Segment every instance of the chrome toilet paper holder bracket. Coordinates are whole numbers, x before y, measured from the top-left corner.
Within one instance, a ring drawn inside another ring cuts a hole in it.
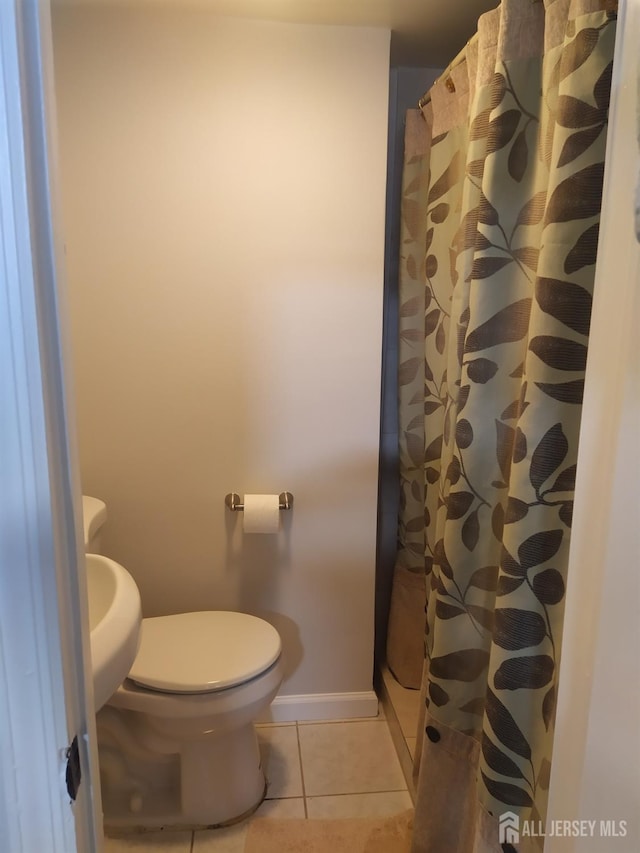
[[[238,493],[230,493],[225,496],[225,506],[231,511],[244,511],[244,506]],[[289,510],[292,508],[293,500],[293,495],[289,492],[286,491],[279,494],[279,510]]]

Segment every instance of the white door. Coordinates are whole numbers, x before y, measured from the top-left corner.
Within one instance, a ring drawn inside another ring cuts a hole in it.
[[[0,5],[0,747],[0,850],[4,853],[88,853],[101,850],[102,838],[94,715],[89,660],[87,614],[80,529],[79,499],[70,402],[64,369],[60,269],[56,255],[54,191],[50,184],[54,152],[51,35],[48,3],[35,0],[1,0]],[[77,735],[80,769],[67,775],[67,749]]]

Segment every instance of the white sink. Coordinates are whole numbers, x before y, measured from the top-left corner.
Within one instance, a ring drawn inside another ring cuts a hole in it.
[[[103,706],[127,676],[138,650],[142,617],[139,591],[131,575],[118,563],[102,555],[86,554],[86,570],[88,594],[91,651],[96,712]]]

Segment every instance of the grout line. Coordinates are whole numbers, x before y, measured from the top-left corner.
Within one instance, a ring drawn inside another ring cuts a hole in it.
[[[189,853],[193,853],[195,844],[195,831],[192,831],[191,843]]]
[[[299,726],[296,721],[296,733],[298,748],[298,753],[302,788],[304,812],[305,819],[308,819],[307,801],[303,766],[301,750]]]
[[[385,719],[377,715],[373,717],[341,718],[336,719],[316,720],[306,720],[298,721],[297,725],[303,726],[322,725],[332,725],[348,723],[383,723],[387,721]]]
[[[328,797],[342,797],[361,796],[382,794],[395,793],[409,793],[406,786],[403,788],[395,788],[371,791],[372,790],[364,791],[351,791],[346,793],[316,794],[309,798],[317,799]]]

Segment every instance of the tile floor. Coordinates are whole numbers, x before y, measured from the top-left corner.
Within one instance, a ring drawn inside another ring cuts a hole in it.
[[[379,716],[373,719],[316,723],[304,722],[258,726],[258,735],[263,763],[268,780],[267,798],[255,814],[260,817],[297,818],[328,818],[385,816],[403,811],[412,805],[403,774],[385,719]],[[153,832],[106,839],[105,853],[238,853],[242,853],[250,819],[225,829],[178,832]]]

